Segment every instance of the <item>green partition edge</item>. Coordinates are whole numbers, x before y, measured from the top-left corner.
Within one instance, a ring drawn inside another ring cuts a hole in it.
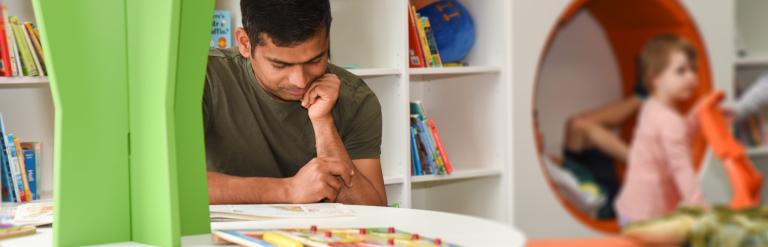
[[[208,203],[207,174],[204,141],[202,102],[210,36],[210,28],[213,18],[215,0],[198,0],[196,1],[182,1],[181,12],[181,23],[179,37],[183,42],[179,42],[178,55],[177,78],[175,88],[175,111],[176,157],[178,172],[179,195],[181,222],[181,234],[185,236],[190,235],[210,233],[210,223]]]
[[[55,213],[53,229],[55,246],[75,246],[131,240],[130,217],[128,142],[128,106],[126,62],[125,1],[79,0],[67,1],[45,0],[34,0],[33,5],[41,33],[45,55],[47,59],[49,76],[54,101],[55,117],[54,158],[54,193]]]
[[[71,246],[128,241],[134,241],[161,246],[180,246],[180,235],[209,233],[209,223],[201,105],[208,40],[214,0],[194,1],[170,0],[161,1],[139,0],[117,1],[77,0],[64,1],[34,0],[34,6],[47,59],[56,115],[54,175],[55,182],[54,195],[56,210],[54,229],[54,245]]]

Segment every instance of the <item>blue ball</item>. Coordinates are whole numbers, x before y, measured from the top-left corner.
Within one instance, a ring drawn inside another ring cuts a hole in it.
[[[458,62],[468,55],[475,42],[476,36],[475,26],[472,17],[465,7],[459,1],[453,0],[440,0],[418,9],[418,14],[429,18],[431,26],[441,58],[443,62]]]

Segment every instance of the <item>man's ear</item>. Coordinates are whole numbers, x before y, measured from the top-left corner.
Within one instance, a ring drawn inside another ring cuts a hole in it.
[[[239,27],[235,29],[235,38],[237,42],[239,51],[242,56],[246,58],[250,58],[251,56],[251,45],[250,40],[246,32],[243,27]]]

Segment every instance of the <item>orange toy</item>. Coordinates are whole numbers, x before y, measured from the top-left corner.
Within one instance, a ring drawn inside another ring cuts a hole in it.
[[[737,142],[730,132],[728,127],[729,125],[720,109],[719,105],[724,97],[724,92],[714,92],[706,97],[703,101],[698,115],[702,131],[704,135],[715,155],[723,161],[724,168],[732,186],[731,208],[744,208],[757,206],[760,201],[760,191],[763,179],[761,174],[753,165],[747,155],[743,146]]]

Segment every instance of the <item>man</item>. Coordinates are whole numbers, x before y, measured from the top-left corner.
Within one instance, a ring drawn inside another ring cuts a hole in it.
[[[208,171],[209,196],[211,204],[262,203],[294,203],[339,202],[351,204],[386,205],[386,198],[379,158],[381,141],[381,109],[376,96],[360,78],[328,62],[330,54],[329,48],[331,16],[329,0],[241,0],[243,27],[235,30],[236,49],[212,49],[209,55],[203,103]]]

